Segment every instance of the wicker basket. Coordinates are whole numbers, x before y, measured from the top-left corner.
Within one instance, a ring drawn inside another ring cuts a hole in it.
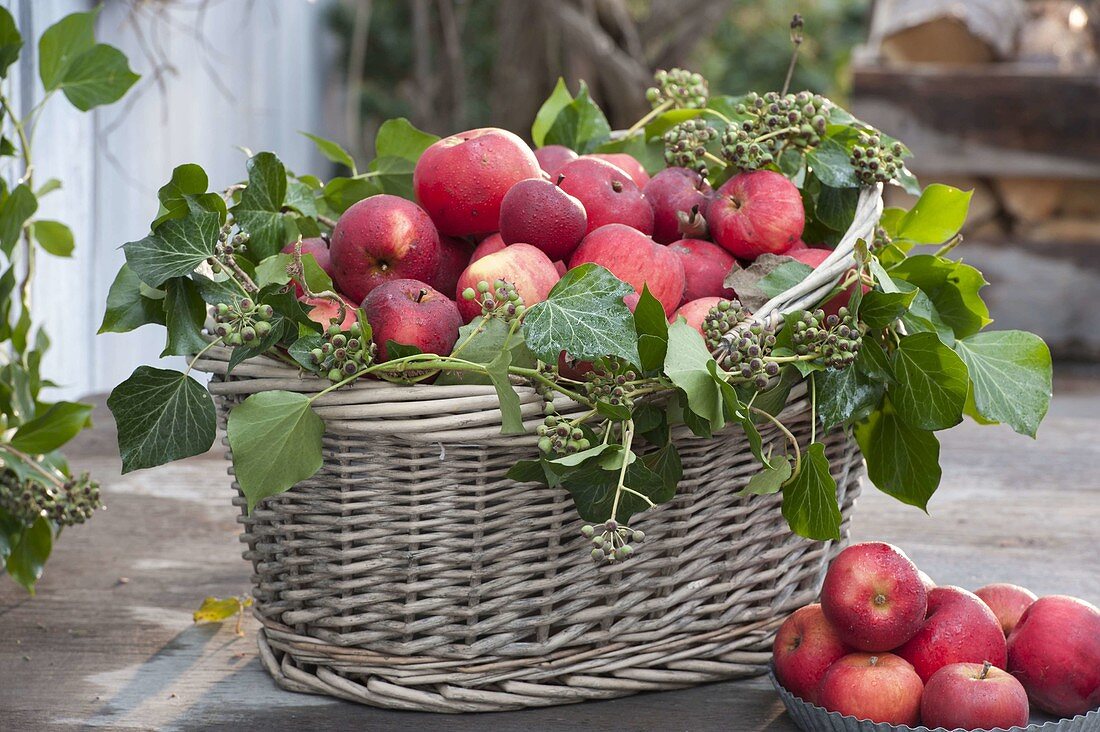
[[[708,441],[675,429],[684,474],[676,498],[631,522],[648,533],[637,558],[622,565],[593,566],[568,492],[507,480],[509,467],[535,452],[535,436],[501,436],[499,404],[490,386],[398,386],[364,381],[318,398],[314,410],[326,421],[323,467],[316,475],[244,515],[244,499],[237,493],[253,577],[262,661],[281,687],[295,691],[321,693],[380,707],[443,712],[490,711],[580,702],[766,673],[772,634],[784,615],[815,598],[827,563],[840,544],[808,541],[791,534],[780,512],[781,496],[738,496],[757,466],[739,427],[729,427]],[[315,394],[329,383],[263,357],[242,363],[226,376],[229,352],[215,347],[196,366],[210,373],[223,427],[228,410],[252,393],[278,389]],[[881,190],[873,187],[862,194],[854,224],[833,255],[804,282],[757,311],[762,319],[819,300],[851,264],[856,239],[868,238],[881,210]],[[848,434],[834,431],[824,439],[838,488],[845,537],[862,476],[862,458]],[[804,445],[812,429],[806,393],[801,384],[793,390],[780,419]],[[542,400],[531,388],[519,386],[523,414],[530,431],[542,420]],[[782,452],[785,438],[770,423],[760,428],[765,445]],[[555,404],[565,414],[580,408],[564,398]]]

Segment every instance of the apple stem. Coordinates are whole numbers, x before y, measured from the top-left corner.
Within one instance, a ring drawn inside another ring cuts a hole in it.
[[[987,678],[990,668],[991,670],[992,664],[988,660],[984,661],[982,670],[979,676],[979,680],[983,680]]]
[[[565,177],[565,175],[559,173],[557,180],[555,185],[560,186]]]
[[[418,294],[416,299],[416,303],[421,303],[423,299],[428,293],[426,289],[421,289]]]
[[[879,656],[871,656],[869,660],[869,664],[872,666],[876,666],[879,660]]]

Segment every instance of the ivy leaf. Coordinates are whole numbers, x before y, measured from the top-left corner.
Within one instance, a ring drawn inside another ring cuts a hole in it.
[[[610,519],[619,475],[618,471],[605,470],[594,461],[570,472],[560,483],[572,495],[578,513],[583,520],[595,523]],[[674,488],[670,491],[664,479],[641,461],[633,461],[627,467],[624,485],[645,496],[655,504],[666,502],[674,496]],[[621,494],[615,518],[622,523],[627,523],[632,515],[647,510],[648,504],[640,498],[625,491]]]
[[[967,264],[932,255],[915,255],[905,259],[891,269],[891,275],[918,287],[928,296],[942,320],[951,327],[957,337],[963,338],[974,334],[992,322],[988,309],[978,292],[988,284],[979,270]]]
[[[220,194],[207,192],[208,184],[208,176],[201,166],[194,164],[183,164],[174,169],[170,181],[158,190],[158,198],[161,205],[156,219],[152,222],[151,230],[155,231],[165,221],[186,216],[192,207],[217,213],[221,223],[226,220],[227,211],[225,201]]]
[[[770,461],[771,465],[763,467],[761,471],[753,475],[738,495],[769,495],[779,492],[784,484],[789,478],[792,472],[790,460],[786,455],[778,457],[772,457]]]
[[[56,89],[61,83],[66,73],[80,55],[88,51],[95,45],[94,32],[95,21],[98,14],[97,9],[89,12],[75,13],[66,16],[45,30],[39,40],[39,73],[44,88],[48,91]]]
[[[457,343],[464,344],[459,354],[463,360],[484,364],[490,364],[507,344],[510,351],[510,366],[529,367],[533,368],[537,360],[527,347],[519,333],[513,334],[509,338],[510,324],[499,318],[477,319],[459,328],[459,337]],[[439,375],[434,383],[442,385],[451,384],[489,384],[494,383],[487,377],[474,372],[444,371]]]
[[[769,299],[788,290],[801,282],[813,271],[812,267],[797,261],[785,261],[762,277],[757,285]],[[751,267],[745,272],[751,271]]]
[[[965,192],[943,184],[932,184],[926,187],[913,207],[898,220],[893,237],[923,244],[940,244],[947,241],[956,235],[965,223],[972,191]]]
[[[355,203],[368,197],[382,192],[380,186],[371,178],[357,177],[359,178],[334,178],[327,183],[323,190],[323,196],[325,201],[336,213],[340,214]]]
[[[297,483],[313,476],[322,466],[322,438],[325,423],[311,410],[310,398],[306,395],[284,391],[269,391],[251,395],[229,413],[227,425],[227,434],[232,453],[235,476],[246,498],[249,513],[264,498],[283,493]]]
[[[0,78],[6,78],[9,68],[18,58],[23,45],[23,39],[10,12],[5,8],[0,8]]]
[[[968,368],[959,355],[942,343],[936,335],[929,333],[919,333],[902,338],[891,359],[893,375],[896,382],[890,389],[898,417],[915,427],[928,430],[945,429],[960,423],[965,405],[969,382]]]
[[[53,538],[50,524],[46,518],[39,516],[31,527],[23,531],[18,542],[13,545],[5,567],[9,575],[33,595],[35,584],[41,576],[45,564],[51,552]]]
[[[888,358],[885,351],[879,342],[870,334],[866,334],[862,340],[862,344],[854,365],[860,372],[874,380],[886,383],[893,383],[893,377]]]
[[[28,219],[37,211],[38,205],[37,198],[27,185],[21,183],[13,189],[0,206],[0,248],[9,258],[22,232],[24,226]]]
[[[543,144],[558,144],[566,146],[580,154],[591,153],[601,144],[610,138],[610,126],[603,112],[590,98],[587,85],[581,80],[576,96],[566,105],[559,110],[543,140]]]
[[[762,439],[751,415],[751,411],[748,406],[742,403],[735,388],[725,380],[725,374],[719,370],[716,361],[707,362],[707,368],[715,382],[718,386],[723,400],[724,414],[727,420],[738,422],[744,431],[752,453],[763,465],[770,466],[769,460],[763,453]]]
[[[298,179],[287,176],[287,192],[284,203],[285,207],[293,209],[303,215],[305,219],[300,218],[294,219],[296,228],[304,221],[315,218],[318,214],[317,204],[314,189]],[[303,233],[303,236],[318,236],[320,231],[318,227],[317,232]],[[296,239],[295,235],[290,235],[286,237],[289,242]],[[291,220],[284,219],[285,224]]]
[[[70,228],[61,222],[50,220],[36,220],[31,226],[32,235],[39,244],[46,252],[59,257],[70,257],[74,249],[74,237]]]
[[[287,191],[287,175],[285,167],[276,155],[270,152],[260,152],[247,161],[248,183],[241,195],[240,201],[232,210],[239,227],[249,234],[249,252],[256,262],[279,252],[286,242],[287,238],[282,211]]]
[[[926,293],[905,280],[899,279],[892,284],[895,291],[915,294],[908,310],[899,318],[908,333],[930,333],[936,335],[945,345],[954,346],[955,336],[953,329],[943,320],[935,306]]]
[[[653,452],[647,453],[641,456],[641,462],[663,481],[663,490],[656,496],[668,501],[675,493],[676,488],[683,475],[682,462],[675,444],[669,441]]]
[[[336,142],[324,138],[307,132],[300,132],[306,137],[312,141],[316,146],[319,152],[330,161],[344,166],[350,170],[353,176],[358,174],[356,164],[352,155]]]
[[[500,406],[502,425],[501,434],[525,434],[520,399],[508,379],[508,370],[511,363],[511,351],[503,348],[497,355],[486,367],[486,371],[495,389]]]
[[[46,89],[59,88],[74,107],[82,111],[88,111],[95,107],[117,102],[141,77],[131,70],[126,55],[115,47],[105,44],[96,44],[75,58],[67,68],[56,87]]]
[[[315,373],[319,373],[319,366],[313,362],[311,354],[312,350],[320,348],[324,341],[322,336],[313,334],[300,337],[291,344],[288,348],[288,353],[302,368]]]
[[[572,102],[573,98],[569,91],[563,78],[559,77],[554,89],[551,94],[542,104],[535,117],[531,131],[531,137],[536,147],[542,147],[547,133],[562,110]]]
[[[19,427],[10,441],[11,447],[31,455],[44,454],[60,448],[91,424],[90,418],[93,407],[89,404],[62,401],[53,404],[43,413]]]
[[[576,360],[593,360],[605,356],[618,356],[633,364],[640,362],[633,316],[621,298],[635,290],[601,266],[589,263],[569,270],[554,286],[546,300],[528,307],[521,330],[527,345],[539,358],[548,363],[556,363],[560,353],[565,351]]]
[[[900,292],[887,293],[874,290],[863,296],[859,309],[859,319],[865,323],[871,328],[876,330],[888,327],[906,313],[917,294],[916,290],[904,293]]]
[[[369,166],[374,182],[383,192],[414,200],[412,178],[415,165],[424,150],[439,139],[437,136],[417,129],[405,118],[389,119],[382,124],[376,136],[376,155]]]
[[[807,538],[823,541],[839,539],[842,518],[836,494],[836,483],[829,471],[829,461],[825,454],[823,443],[815,442],[803,452],[800,472],[783,487],[782,514],[794,532]]]
[[[869,378],[853,365],[841,370],[828,369],[813,376],[817,390],[817,413],[823,427],[827,431],[838,425],[854,423],[864,418],[879,405],[885,390],[885,385],[882,381]]]
[[[835,134],[827,134],[815,148],[806,153],[805,157],[807,165],[822,184],[829,187],[838,188],[858,188],[860,184],[850,160],[850,151],[838,138]]]
[[[123,244],[127,263],[142,281],[151,287],[159,287],[172,278],[188,274],[213,254],[221,223],[217,214],[192,205],[186,217],[167,220],[152,233],[140,240]]]
[[[914,427],[899,419],[888,397],[881,408],[872,413],[867,421],[855,426],[855,436],[867,464],[868,476],[877,488],[903,502],[926,510],[927,503],[940,483],[939,443],[933,432]]]
[[[595,152],[602,153],[624,153],[633,157],[641,163],[648,173],[655,174],[667,166],[664,155],[664,143],[660,137],[652,137],[648,134],[637,134],[622,138],[605,141],[596,148]],[[673,110],[677,111],[690,111],[688,110]]]
[[[859,188],[855,187],[838,188],[823,184],[817,198],[815,210],[817,220],[834,231],[845,232],[850,226],[853,220],[859,195]]]
[[[187,277],[176,277],[165,283],[165,297],[163,302],[166,330],[166,345],[160,357],[172,355],[191,355],[197,353],[209,344],[200,334],[206,320],[206,307],[198,288],[194,281]]]
[[[1037,335],[1021,331],[993,331],[972,335],[956,341],[955,349],[968,368],[971,380],[974,406],[979,414],[989,420],[1007,423],[1018,433],[1035,437],[1039,424],[1049,409],[1052,387],[1052,363],[1048,347]]]
[[[720,429],[725,424],[723,396],[709,365],[715,362],[699,332],[680,319],[668,328],[668,346],[664,366],[664,373],[686,395],[688,409],[708,422],[712,430]]]
[[[205,452],[212,446],[215,436],[216,413],[210,394],[201,384],[189,376],[176,371],[139,366],[132,375],[113,390],[107,402],[117,424],[119,449],[124,473],[155,466]]]
[[[145,324],[165,324],[165,314],[162,300],[150,298],[142,293],[140,278],[124,263],[115,278],[108,293],[106,310],[97,334],[108,333],[122,333],[131,331]]]
[[[662,305],[651,293],[645,284],[633,314],[635,329],[638,335],[638,349],[641,368],[646,371],[658,370],[663,365],[668,346],[668,324]]]

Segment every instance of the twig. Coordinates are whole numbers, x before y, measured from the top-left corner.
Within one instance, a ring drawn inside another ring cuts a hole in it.
[[[791,58],[782,90],[781,96],[786,95],[790,85],[796,65],[801,45],[803,41],[803,20],[801,15],[797,13],[792,18],[790,25],[791,35],[791,41],[794,46]]]

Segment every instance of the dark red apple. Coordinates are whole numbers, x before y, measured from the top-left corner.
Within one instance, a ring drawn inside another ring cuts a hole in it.
[[[562,145],[552,144],[536,149],[534,153],[539,164],[543,171],[549,175],[552,179],[556,179],[557,172],[567,163],[580,157],[574,150]]]
[[[337,222],[330,245],[333,279],[339,290],[355,302],[361,302],[372,289],[385,282],[397,279],[417,279],[424,281],[434,277],[440,262],[440,246],[439,235],[427,214],[414,203],[394,195],[380,194],[357,202],[347,209]]]
[[[541,250],[524,243],[517,243],[471,262],[459,278],[456,289],[458,308],[467,323],[482,313],[481,306],[477,300],[466,300],[461,294],[467,287],[476,289],[479,282],[484,281],[492,285],[498,278],[511,283],[528,307],[545,299],[560,277],[553,263]]]
[[[705,297],[687,301],[681,305],[669,319],[670,323],[675,321],[682,316],[687,323],[705,337],[704,323],[711,309],[726,298],[718,297]]]
[[[773,660],[776,677],[783,686],[794,695],[816,704],[820,684],[825,672],[834,662],[851,653],[851,649],[843,642],[826,619],[819,604],[810,604],[796,611],[786,619],[777,632],[773,645]]]
[[[671,167],[661,171],[651,178],[642,191],[654,211],[654,225],[653,238],[660,243],[666,244],[686,237],[679,217],[690,215],[696,206],[698,215],[705,217],[712,190],[700,174],[692,170],[679,167]]]
[[[500,235],[505,244],[527,243],[541,250],[552,260],[568,259],[587,232],[587,215],[580,201],[563,190],[553,182],[540,179],[528,179],[515,184],[508,192],[502,201],[499,228]]]
[[[330,298],[315,297],[311,298],[302,298],[302,302],[306,306],[308,318],[326,328],[334,324],[339,325],[341,331],[347,331],[357,320],[355,306],[344,298],[341,298],[344,308],[343,319],[336,322],[340,315],[340,305]]]
[[[648,285],[650,292],[662,304],[666,317],[672,313],[682,300],[685,282],[684,269],[679,257],[666,247],[655,243],[651,238],[637,230],[622,224],[608,224],[593,231],[585,237],[569,261],[569,269],[591,261],[604,267],[621,280],[631,285],[640,293],[644,285]]]
[[[1006,583],[994,583],[978,589],[975,593],[993,612],[1001,626],[1006,637],[1010,634],[1027,608],[1038,599],[1034,593],[1020,586]]]
[[[886,653],[878,654],[854,653],[840,659],[830,666],[824,674],[818,694],[819,704],[826,709],[858,719],[887,724],[916,726],[919,721],[923,684],[911,665],[894,654]]]
[[[634,157],[625,153],[593,153],[585,157],[591,157],[603,160],[616,166],[626,172],[639,188],[644,188],[651,178],[643,165]]]
[[[937,670],[949,664],[965,662],[979,663],[988,661],[999,668],[1005,668],[1007,660],[1005,639],[1000,625],[992,611],[974,594],[961,588],[950,586],[938,586],[928,593],[927,616],[917,633],[894,652],[912,664],[923,681],[927,681]]]
[[[764,253],[782,254],[791,249],[802,233],[805,221],[803,204],[799,190],[782,174],[765,169],[737,174],[720,187],[708,205],[706,218],[711,238],[738,258],[752,260]]]
[[[849,546],[835,558],[827,571],[821,594],[823,612],[847,644],[857,649],[877,652],[895,648],[913,636],[921,626],[927,610],[927,594],[914,564],[898,547],[881,542],[867,542]]]
[[[411,279],[403,279],[387,282],[372,290],[361,305],[373,332],[372,338],[377,346],[380,360],[389,360],[386,345],[389,340],[402,345],[415,346],[425,353],[448,355],[457,340],[462,322],[456,303],[424,282]]]
[[[582,157],[563,166],[557,174],[562,177],[559,184],[562,189],[579,200],[584,207],[588,219],[587,234],[606,224],[616,223],[627,225],[648,235],[653,231],[653,210],[629,175],[616,166],[596,158]]]
[[[987,663],[957,663],[944,666],[932,675],[925,685],[921,706],[921,723],[929,728],[964,729],[1006,729],[1027,726],[1029,721],[1029,706],[1026,692],[1018,680],[1008,673]]]
[[[504,249],[506,245],[498,231],[487,236],[478,243],[471,256],[470,263],[490,254],[495,253]]]
[[[688,301],[708,297],[722,297],[729,299],[736,297],[736,293],[723,285],[724,278],[736,265],[736,259],[723,249],[712,243],[697,239],[684,239],[669,245],[669,249],[679,257],[685,272],[685,281],[684,300]]]
[[[499,222],[501,202],[509,189],[520,180],[541,177],[541,170],[534,154],[521,138],[510,132],[496,128],[481,128],[446,137],[430,145],[420,157],[414,169],[413,188],[417,199],[430,216],[440,233],[452,236],[476,235],[495,231]]]
[[[1024,612],[1008,640],[1008,671],[1021,681],[1034,705],[1054,715],[1072,717],[1100,707],[1100,609],[1082,600],[1067,596],[1053,595],[1039,598]]]
[[[474,249],[469,242],[464,239],[442,235],[440,239],[440,261],[435,276],[428,282],[432,287],[441,292],[446,293],[453,292],[456,288],[458,279],[461,273],[468,265],[471,259]]]

